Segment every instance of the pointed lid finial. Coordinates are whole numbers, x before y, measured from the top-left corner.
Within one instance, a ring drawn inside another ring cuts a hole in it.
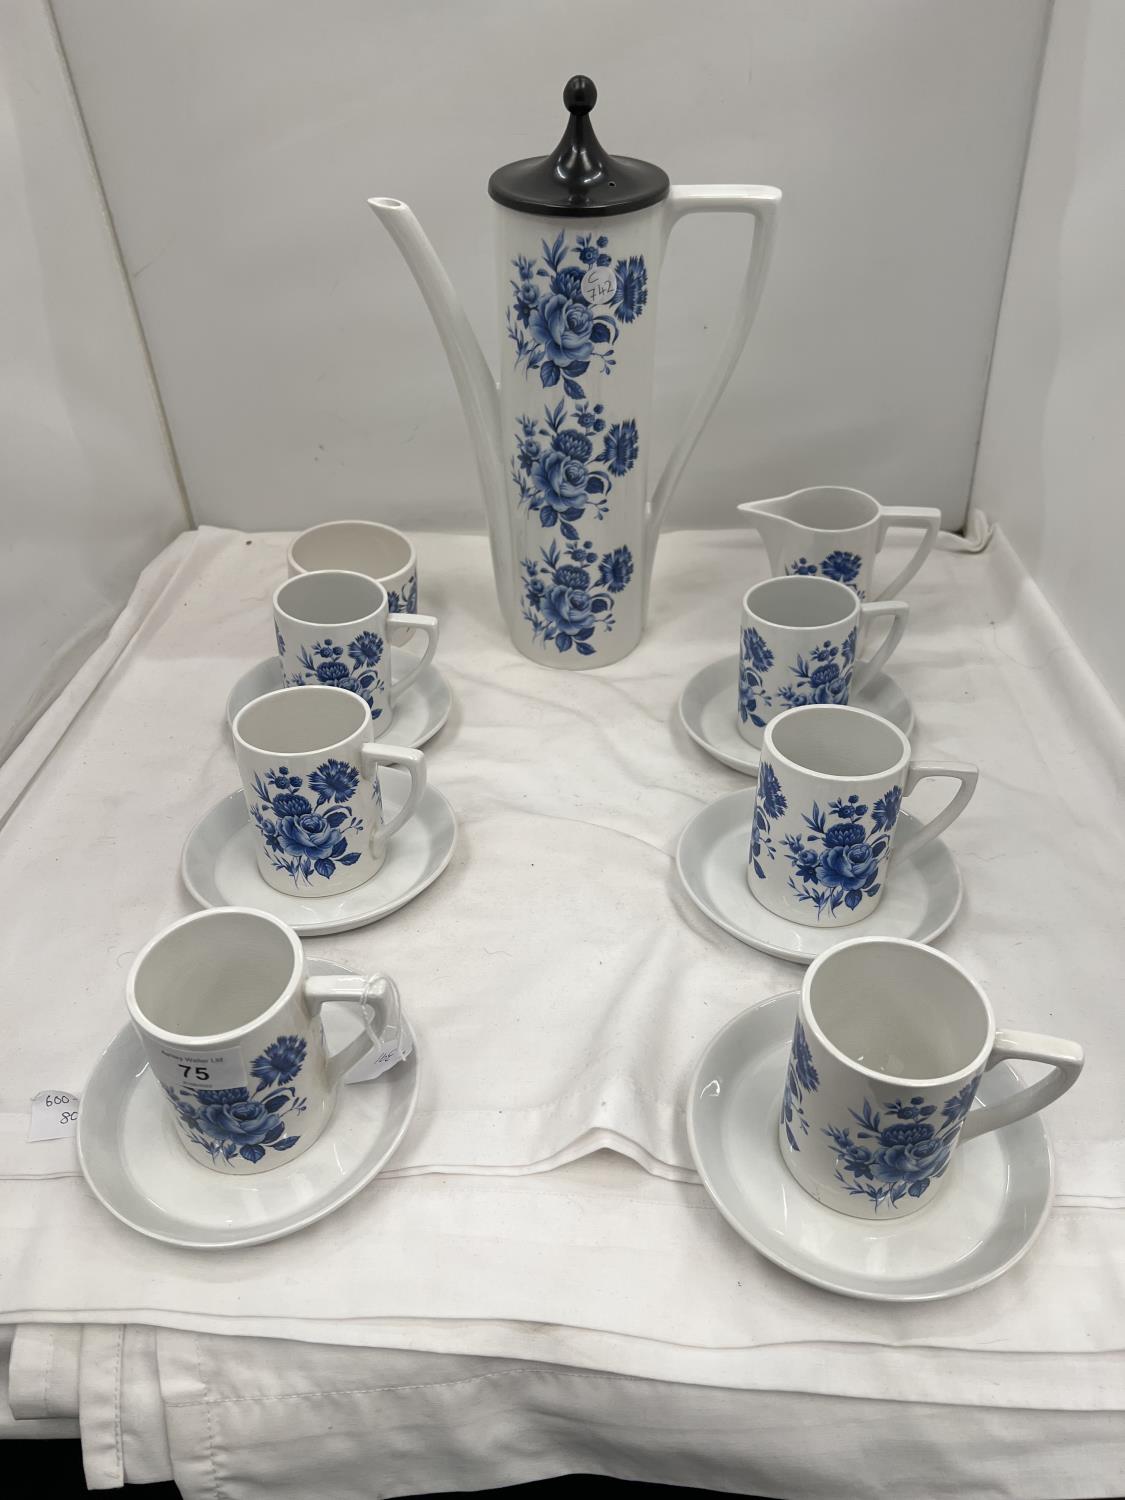
[[[529,158],[500,167],[489,179],[489,194],[496,201],[519,212],[568,217],[604,217],[633,211],[663,200],[671,187],[666,172],[650,163],[625,157],[610,157],[597,138],[590,116],[599,96],[592,80],[584,75],[574,75],[565,86],[562,97],[569,114],[568,125],[556,149],[549,157]]]

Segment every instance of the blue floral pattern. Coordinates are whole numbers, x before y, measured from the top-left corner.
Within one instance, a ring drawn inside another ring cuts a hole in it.
[[[807,658],[800,653],[788,669],[791,680],[770,690],[766,689],[766,675],[775,664],[775,655],[754,627],[745,627],[742,632],[739,672],[739,713],[742,721],[765,727],[766,720],[761,717],[761,709],[798,707],[813,704],[844,704],[848,701],[854,664],[857,633],[854,628],[839,647],[828,639],[810,651]]]
[[[257,1081],[253,1096],[248,1087],[218,1089],[164,1086],[165,1092],[175,1109],[180,1124],[190,1142],[208,1153],[212,1161],[233,1164],[240,1158],[253,1164],[263,1160],[267,1151],[286,1152],[298,1144],[301,1136],[293,1131],[294,1117],[304,1113],[308,1104],[293,1085],[304,1065],[308,1045],[303,1037],[286,1034],[267,1046],[251,1064],[250,1073]]]
[[[862,568],[862,555],[838,549],[830,553],[818,563],[810,561],[803,556],[785,566],[786,575],[819,575],[851,586],[861,600],[866,597],[865,591],[857,587],[855,582]]]
[[[855,794],[830,802],[826,814],[814,800],[811,812],[802,815],[808,832],[787,835],[783,841],[792,870],[788,885],[801,901],[814,904],[818,919],[826,914],[835,917],[842,906],[853,912],[865,898],[874,898],[880,891],[883,865],[890,851],[890,836],[900,813],[902,790],[896,785],[875,801],[872,809]],[[866,824],[870,811],[870,829]]]
[[[543,421],[523,415],[518,420],[515,453],[511,461],[512,476],[519,492],[519,503],[537,516],[544,529],[558,525],[565,540],[577,542],[579,535],[574,523],[592,516],[604,520],[614,477],[624,476],[635,464],[640,449],[635,421],[613,424],[603,438],[599,452],[593,436],[605,428],[602,405],[581,404],[576,413],[568,412],[564,400],[552,407],[545,407]],[[593,417],[592,423],[583,424],[582,417]]]
[[[854,1123],[845,1127],[827,1126],[824,1131],[836,1156],[835,1177],[851,1196],[865,1196],[876,1209],[888,1203],[894,1209],[904,1197],[919,1198],[947,1169],[954,1144],[971,1107],[981,1078],[979,1074],[943,1103],[940,1119],[934,1119],[938,1108],[920,1096],[886,1102],[879,1111],[865,1098],[861,1111],[848,1109]]]
[[[349,839],[364,832],[364,821],[353,813],[351,802],[360,785],[360,772],[349,763],[331,757],[309,774],[307,788],[304,777],[290,773],[286,765],[254,776],[255,805],[251,814],[274,868],[290,876],[295,885],[311,884],[314,876],[329,881],[339,868],[353,865],[360,859],[362,850],[349,848]],[[309,798],[315,794],[315,806]]]
[[[751,833],[750,863],[759,878],[766,878],[761,861],[763,856],[773,862],[777,852],[771,827],[787,811],[788,803],[773,767],[767,762],[763,761],[759,768]]]
[[[311,648],[302,643],[297,652],[298,669],[286,675],[286,686],[318,685],[339,687],[357,693],[368,704],[373,719],[380,717],[383,711],[382,702],[376,697],[385,693],[386,684],[378,669],[385,653],[383,638],[375,632],[366,629],[344,646],[328,637],[313,644]]]
[[[613,598],[628,586],[635,568],[630,547],[599,548],[582,539],[579,527],[608,519],[614,484],[632,471],[640,459],[641,441],[635,417],[612,418],[603,402],[591,400],[583,383],[585,376],[608,377],[616,367],[616,347],[622,331],[642,316],[648,301],[647,268],[642,255],[613,259],[608,235],[559,233],[552,242],[541,241],[539,256],[518,256],[513,260],[512,299],[507,311],[507,334],[515,348],[515,365],[529,377],[535,372],[543,391],[561,387],[560,399],[543,407],[543,415],[517,416],[510,470],[521,510],[536,517],[544,530],[558,530],[566,551],[553,542],[541,552],[541,561],[526,558],[522,563],[523,613],[539,643],[588,656],[596,654],[596,633],[613,629]]]
[[[813,1062],[806,1035],[802,1023],[798,1018],[795,1027],[793,1041],[787,1068],[782,1104],[782,1120],[789,1145],[795,1151],[801,1150],[792,1128],[795,1122],[803,1135],[808,1136],[809,1127],[803,1108],[806,1093],[814,1093],[819,1086],[819,1076]]]
[[[406,580],[401,595],[397,590],[388,589],[388,601],[390,613],[417,613],[418,595],[418,585],[416,575],[411,574]]]
[[[618,547],[600,556],[590,542],[577,543],[562,552],[553,540],[548,548],[540,550],[540,561],[525,559],[522,565],[524,598],[523,617],[532,627],[535,639],[554,644],[560,653],[574,649],[583,656],[596,654],[592,639],[597,631],[612,632],[614,597],[624,591],[633,575],[634,563],[629,547]]]

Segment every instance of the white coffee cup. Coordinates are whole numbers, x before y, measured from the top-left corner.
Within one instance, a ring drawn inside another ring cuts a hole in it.
[[[369,706],[376,737],[391,725],[394,703],[434,655],[438,637],[438,623],[435,617],[403,613],[397,618],[427,635],[426,649],[421,658],[406,657],[412,664],[403,675],[393,680],[388,628],[388,595],[383,585],[360,573],[341,570],[327,570],[298,575],[277,587],[273,596],[275,634],[283,677],[287,686],[334,686],[358,694]]]
[[[873,937],[845,940],[818,957],[805,973],[781,1106],[779,1135],[782,1158],[797,1182],[822,1204],[858,1218],[894,1219],[933,1203],[945,1182],[954,1147],[1040,1110],[1075,1084],[1083,1065],[1083,1049],[1075,1042],[1032,1033],[998,1030],[988,998],[961,965],[944,953],[908,940]],[[981,1076],[1000,1061],[1015,1058],[1052,1064],[1052,1072],[997,1104],[972,1109]]]
[[[418,607],[418,569],[415,545],[405,534],[386,524],[367,521],[345,520],[319,524],[302,533],[291,543],[287,556],[288,573],[291,578],[305,572],[329,570],[358,571],[382,584],[386,588],[391,615],[416,614]],[[396,645],[403,645],[412,635],[413,627],[391,622],[390,641]]]
[[[823,577],[796,574],[766,580],[750,588],[743,598],[736,725],[743,740],[760,747],[765,724],[789,708],[814,704],[848,704],[850,693],[871,679],[898,646],[906,626],[909,605],[899,600],[864,604],[848,585]],[[891,616],[890,626],[879,648],[865,661],[856,661],[857,651],[873,618]]]
[[[914,759],[907,736],[883,717],[854,707],[813,705],[786,710],[765,727],[756,791],[747,875],[751,895],[771,912],[805,926],[842,927],[871,915],[883,897],[902,801],[927,777],[951,777],[961,785],[942,811],[895,846],[895,861],[911,857],[947,827],[966,807],[978,782],[978,768],[965,764],[942,764]]]
[[[341,894],[374,877],[384,863],[388,841],[415,813],[426,783],[425,758],[420,750],[374,743],[370,714],[362,699],[337,687],[286,688],[257,698],[241,710],[231,725],[235,752],[250,819],[256,831],[255,850],[259,872],[270,886],[283,893],[322,898]],[[410,773],[410,792],[398,814],[385,821],[378,768],[397,764]]]
[[[163,930],[140,951],[128,976],[126,994],[129,1014],[188,1154],[201,1165],[230,1174],[260,1173],[294,1160],[311,1146],[329,1122],[342,1078],[362,1057],[382,1043],[384,1026],[401,1027],[399,999],[394,981],[385,975],[308,977],[299,937],[276,917],[250,908],[213,908],[183,918]],[[365,1023],[363,1032],[336,1054],[328,1054],[319,1011],[330,1000],[359,1006]]]

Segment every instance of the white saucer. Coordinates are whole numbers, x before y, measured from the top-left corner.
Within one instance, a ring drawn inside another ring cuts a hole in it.
[[[686,892],[705,915],[742,942],[774,956],[806,964],[844,938],[872,936],[899,937],[928,943],[949,927],[961,904],[963,882],[954,858],[940,837],[927,844],[916,857],[892,863],[886,893],[871,917],[842,927],[834,925],[806,926],[771,913],[750,894],[746,874],[755,791],[751,787],[725,795],[702,809],[683,829],[676,851],[677,869]],[[910,813],[900,815],[901,837],[918,825]]]
[[[679,718],[688,735],[706,751],[721,762],[748,775],[756,776],[760,760],[760,750],[743,740],[736,725],[738,657],[732,656],[712,663],[695,674],[686,685],[679,700]],[[914,713],[909,700],[892,677],[881,671],[863,687],[856,690],[851,699],[853,705],[876,713],[889,720],[909,736],[914,724]]]
[[[841,1214],[818,1203],[797,1184],[785,1167],[778,1143],[778,1114],[798,995],[793,990],[760,1003],[736,1017],[709,1042],[691,1078],[687,1103],[687,1130],[692,1156],[703,1185],[727,1222],[760,1253],[796,1276],[825,1289],[853,1297],[898,1302],[934,1300],[975,1289],[1003,1273],[1028,1251],[1044,1225],[1053,1198],[1053,1162],[1041,1114],[1032,1116],[958,1148],[941,1194],[921,1211],[899,1220],[864,1220]],[[977,1104],[993,1105],[1024,1085],[1006,1062],[983,1075]]]
[[[146,1236],[177,1246],[199,1249],[235,1248],[280,1238],[315,1222],[356,1195],[387,1163],[403,1137],[416,1107],[420,1073],[417,1051],[372,1082],[341,1087],[333,1116],[321,1137],[298,1159],[256,1176],[225,1176],[195,1162],[184,1151],[132,1025],[125,1025],[101,1055],[84,1089],[77,1128],[77,1155],[86,1180],[97,1199],[122,1222]],[[354,1034],[355,1018],[341,1007],[328,1005],[323,1013],[330,1047],[335,1051]],[[309,958],[309,972],[318,975],[349,973],[341,964]]]
[[[202,906],[250,906],[279,917],[302,936],[318,936],[365,926],[396,911],[432,884],[448,866],[456,843],[456,820],[448,801],[428,784],[415,814],[390,840],[384,865],[370,881],[339,895],[313,898],[276,891],[260,877],[255,857],[256,833],[250,822],[241,790],[229,794],[207,812],[189,834],[182,853],[181,872],[189,893]],[[403,804],[410,784],[407,772],[384,767],[379,774],[388,818]]]
[[[396,701],[390,723],[382,736],[391,744],[412,748],[422,745],[440,730],[447,720],[452,704],[451,692],[447,682],[433,663],[428,663]],[[245,673],[234,685],[227,700],[226,715],[229,726],[240,710],[255,698],[283,687],[284,683],[279,660],[274,656],[260,662]],[[391,646],[392,677],[401,675],[410,668],[411,653],[404,649]]]

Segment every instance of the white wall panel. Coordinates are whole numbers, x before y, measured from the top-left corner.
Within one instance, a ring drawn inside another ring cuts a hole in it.
[[[363,201],[370,195],[401,196],[415,208],[446,261],[490,353],[497,349],[488,172],[504,160],[549,150],[562,131],[561,87],[570,72],[589,71],[602,93],[595,121],[608,150],[654,158],[678,181],[774,182],[786,192],[775,265],[749,351],[684,478],[672,524],[728,523],[735,501],[823,480],[865,486],[889,502],[940,505],[950,526],[963,517],[1041,47],[1045,0],[569,0],[565,6],[524,0],[54,0],[58,19],[135,290],[193,506],[200,521],[284,527],[342,514],[379,514],[405,525],[482,526],[468,441],[437,339],[410,277]],[[696,219],[678,229],[663,285],[655,431],[666,452],[722,327],[749,233],[745,222]]]
[[[132,309],[48,12],[41,0],[13,0],[0,8],[0,330],[0,605],[7,670],[0,705],[0,760],[108,630],[143,566],[185,525],[185,515]]]
[[[1125,656],[1120,649],[1125,613],[1121,565],[1125,554],[1125,248],[1125,92],[1121,83],[1125,51],[1125,7],[1116,0],[1066,0],[1054,9],[992,370],[973,501],[1001,522],[1013,544],[1118,702],[1125,705]]]

